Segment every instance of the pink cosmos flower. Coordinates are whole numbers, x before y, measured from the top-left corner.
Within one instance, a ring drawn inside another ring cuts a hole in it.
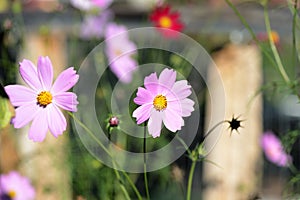
[[[107,8],[113,1],[114,0],[70,0],[70,2],[74,7],[84,11],[88,11],[97,8],[103,10]]]
[[[287,154],[286,154],[280,141],[272,132],[269,131],[264,133],[261,139],[261,145],[268,160],[279,166],[283,167],[288,166],[291,161],[291,156]]]
[[[82,24],[81,25],[81,32],[80,34],[81,38],[86,39],[99,39],[103,37],[104,35],[104,31],[109,20],[113,19],[113,15],[111,11],[109,10],[105,10],[99,15],[86,15]]]
[[[137,63],[132,57],[136,52],[136,45],[131,41],[129,39],[127,32],[128,31],[126,27],[122,25],[118,25],[114,23],[107,24],[105,35],[106,41],[106,53],[110,64],[110,68],[113,73],[118,77],[121,82],[126,83],[131,82],[132,78],[132,74],[137,68]]]
[[[138,88],[137,95],[134,99],[135,104],[142,105],[136,109],[133,113],[133,117],[135,117],[138,125],[144,122],[149,119],[148,124],[148,131],[151,136],[155,138],[160,136],[161,127],[163,122],[166,128],[173,132],[180,130],[183,125],[184,127],[184,121],[182,117],[186,117],[190,116],[192,111],[194,111],[194,101],[187,98],[191,93],[191,87],[186,80],[176,81],[176,72],[171,69],[164,69],[158,79],[156,73],[152,73],[144,79],[144,84],[145,88],[141,87]]]
[[[75,93],[66,91],[75,85],[79,77],[73,67],[71,67],[63,71],[57,78],[52,86],[53,76],[53,69],[51,61],[48,57],[38,57],[37,69],[31,61],[24,59],[20,64],[20,74],[22,78],[29,87],[18,85],[11,85],[5,86],[5,90],[8,95],[13,106],[17,107],[15,111],[16,113],[13,123],[15,128],[19,128],[23,127],[31,121],[32,121],[29,131],[29,139],[30,139],[36,142],[40,142],[44,140],[49,129],[54,137],[57,137],[65,131],[67,125],[66,120],[60,108],[70,111],[75,112],[77,111],[77,97]]]
[[[18,172],[14,171],[11,172],[7,174],[2,174],[0,177],[0,199],[21,200],[33,200],[35,197],[35,190],[31,184],[28,178],[26,177],[21,176]]]

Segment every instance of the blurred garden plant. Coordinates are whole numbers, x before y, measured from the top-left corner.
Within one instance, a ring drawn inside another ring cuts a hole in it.
[[[260,48],[263,54],[273,66],[280,76],[280,80],[273,84],[274,87],[281,85],[283,86],[283,88],[279,98],[283,98],[284,95],[296,95],[300,101],[299,90],[300,88],[298,75],[288,73],[288,66],[283,65],[285,63],[278,50],[279,46],[280,38],[278,33],[272,29],[269,14],[270,1],[266,0],[256,2],[263,8],[266,33],[262,33],[256,34],[247,21],[239,11],[237,6],[230,0],[225,0],[226,2],[232,9],[251,35],[253,39]],[[261,146],[267,159],[274,164],[281,167],[287,167],[292,173],[287,189],[288,191],[287,198],[296,198],[299,194],[300,174],[299,170],[294,166],[293,159],[290,152],[300,136],[297,130],[292,130],[284,134],[280,132],[281,137],[277,137],[272,131],[268,131],[263,134],[261,138]],[[299,4],[299,0],[291,0],[286,2],[285,6],[289,8],[293,19],[291,28],[292,32],[292,52],[289,58],[295,66],[292,67],[299,66],[300,52],[299,46],[300,36],[300,25],[298,8]],[[264,88],[260,91],[264,92]],[[265,45],[266,42],[269,45]],[[277,88],[273,89],[277,91]]]
[[[94,148],[101,148],[106,152],[115,167],[118,163],[110,152],[110,146],[105,144],[84,124],[72,113],[77,111],[77,94],[68,91],[76,84],[80,77],[72,66],[61,73],[53,84],[53,69],[50,57],[38,57],[37,68],[30,60],[24,59],[20,64],[20,75],[28,87],[20,85],[8,85],[4,87],[12,105],[16,107],[16,112],[12,122],[15,128],[21,128],[33,121],[29,130],[29,138],[36,142],[43,142],[49,130],[55,138],[64,133],[67,127],[67,121],[62,110],[66,110],[69,114],[98,145]],[[136,125],[144,126],[144,133],[148,131],[151,137],[152,144],[164,136],[169,137],[165,132],[174,132],[173,136],[182,144],[191,163],[187,184],[185,191],[187,200],[191,199],[193,177],[197,162],[204,162],[208,153],[203,144],[206,138],[221,124],[228,123],[231,131],[237,131],[242,125],[242,121],[234,117],[230,120],[224,120],[218,123],[204,134],[202,140],[196,142],[195,147],[191,149],[185,144],[178,133],[185,124],[183,120],[191,116],[196,102],[189,98],[192,93],[191,86],[187,80],[175,80],[178,78],[175,69],[170,69],[172,65],[167,65],[158,76],[156,71],[143,78],[145,84],[136,88],[136,92],[128,105],[137,104],[131,116],[135,119]],[[105,55],[107,64],[117,80],[128,85],[132,82],[134,73],[138,67],[138,60],[142,58],[134,42],[132,42],[126,33],[128,29],[123,25],[111,22],[113,13],[106,9],[112,4],[113,0],[70,0],[71,4],[85,15],[79,36],[85,40],[96,39],[105,40]],[[105,180],[96,186],[101,187],[109,186],[109,191],[104,191],[105,197],[100,197],[113,199],[118,195],[122,194],[120,199],[150,199],[146,161],[148,157],[144,156],[144,188],[138,187],[137,182],[139,177],[123,171],[102,167],[99,163],[94,165],[98,175]],[[261,45],[267,41],[265,37],[257,36],[234,4],[229,0],[225,0],[234,11],[251,34],[255,41],[277,70],[288,88],[294,94],[299,96],[298,82],[291,79],[283,65],[276,47],[278,39],[271,28],[268,13],[268,1],[261,1],[264,11],[268,46]],[[165,38],[174,38],[185,28],[178,11],[173,11],[171,5],[160,5],[155,7],[149,17],[150,21]],[[0,199],[6,198],[14,200],[29,200],[34,198],[35,192],[27,178],[20,176],[16,171],[6,175],[0,175]],[[267,158],[276,165],[291,168],[295,177],[299,177],[300,173],[292,167],[292,159],[289,152],[285,152],[280,140],[273,133],[265,133],[261,143]],[[122,118],[116,113],[112,113],[107,123],[108,136],[111,140],[112,130],[118,133],[117,136],[121,135],[121,131],[116,129],[122,122]],[[298,50],[296,46],[299,21],[297,11],[297,0],[294,5],[289,1],[289,7],[294,17],[293,30],[293,40],[295,56]],[[146,134],[144,134],[142,151],[146,156]],[[107,119],[106,109],[98,111]],[[0,104],[1,109],[8,110],[5,104]],[[91,173],[99,183],[101,179]],[[106,98],[101,90],[99,97]],[[78,170],[83,173],[89,170]],[[162,123],[167,130],[163,130]],[[91,166],[82,166],[86,169]],[[116,83],[106,84],[110,86]],[[23,196],[19,198],[21,192]]]

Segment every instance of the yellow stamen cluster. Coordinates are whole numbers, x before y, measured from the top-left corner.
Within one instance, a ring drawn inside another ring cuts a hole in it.
[[[156,96],[153,101],[153,105],[156,110],[159,111],[166,109],[167,105],[167,101],[166,97],[160,94]]]
[[[8,192],[7,195],[12,199],[16,197],[16,192],[12,190]]]
[[[45,108],[48,104],[52,103],[52,94],[48,91],[43,91],[39,93],[37,97],[37,104],[40,105],[40,106]]]
[[[168,17],[166,16],[161,17],[159,20],[159,24],[162,26],[160,27],[166,28],[170,28],[172,24],[172,20]]]

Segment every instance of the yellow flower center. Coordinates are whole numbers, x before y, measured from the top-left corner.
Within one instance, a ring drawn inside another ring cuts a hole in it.
[[[12,199],[16,197],[16,192],[12,190],[7,193],[7,194],[11,199],[12,197]]]
[[[271,39],[275,44],[279,42],[280,38],[277,32],[273,31],[271,31]]]
[[[170,28],[172,24],[172,20],[168,17],[166,16],[164,16],[160,18],[159,23],[161,26],[161,27],[166,28]]]
[[[166,97],[160,94],[161,95],[158,95],[154,98],[153,103],[154,108],[158,111],[164,110],[167,106],[167,101]]]
[[[48,91],[43,91],[39,93],[37,97],[37,104],[40,105],[40,106],[45,108],[48,104],[52,103],[52,96],[50,92]]]
[[[114,53],[117,55],[115,56],[119,56],[122,55],[122,51],[120,49],[116,49]]]

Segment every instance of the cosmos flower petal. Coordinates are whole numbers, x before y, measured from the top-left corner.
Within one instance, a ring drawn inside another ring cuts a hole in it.
[[[174,84],[172,88],[172,92],[175,93],[177,98],[180,99],[184,99],[190,95],[191,95],[192,91],[191,92],[191,87],[186,80],[181,80],[179,81],[178,81]],[[174,99],[170,99],[171,102]]]
[[[184,126],[184,122],[183,117],[190,116],[193,109],[194,101],[186,98],[191,94],[191,91],[185,91],[190,90],[190,86],[187,83],[187,81],[178,81],[179,83],[175,82],[176,80],[176,73],[174,70],[165,68],[161,73],[158,80],[155,72],[144,78],[144,84],[145,88],[139,87],[138,89],[137,96],[134,100],[135,104],[142,105],[136,109],[133,113],[133,117],[135,117],[138,124],[145,121],[149,118],[148,125],[148,133],[154,137],[159,137],[162,125],[162,121],[166,128],[174,132],[181,130],[181,127]],[[180,95],[184,95],[184,98],[179,97]]]
[[[41,88],[42,88],[40,81],[38,77],[37,70],[34,64],[29,60],[24,59],[23,61],[19,63],[20,65],[20,74],[22,78],[28,86],[29,86],[33,89],[37,91]]]
[[[75,93],[71,92],[63,92],[58,94],[53,97],[54,99],[55,104],[65,110],[72,111],[72,112],[76,112],[77,110],[77,106],[78,102],[77,99],[77,95]]]
[[[48,109],[49,109],[48,114],[48,123],[50,131],[51,132],[53,136],[57,138],[58,136],[64,134],[62,133],[66,130],[67,124],[66,119],[60,110],[56,105],[50,105]]]
[[[132,57],[136,52],[136,44],[129,40],[128,31],[126,27],[121,25],[118,25],[114,23],[109,23],[106,28],[105,34],[106,42],[106,47],[105,51],[109,61],[109,65],[112,72],[118,77],[120,82],[127,83],[131,82],[132,78],[132,74],[137,68],[137,63]]]
[[[91,1],[83,0],[70,0],[70,2],[74,7],[84,11],[87,11],[93,8],[93,5]]]
[[[187,117],[191,115],[191,114],[194,110],[194,101],[190,99],[186,98],[187,99],[180,100],[181,105],[182,113],[181,113],[183,117]]]
[[[35,142],[42,142],[45,138],[48,131],[48,113],[48,109],[41,109],[38,113],[33,120],[30,128],[28,137]]]
[[[91,0],[91,1],[93,4],[94,5],[102,9],[104,9],[108,7],[113,1],[114,0]]]
[[[152,104],[143,104],[143,105],[139,107],[133,112],[132,116],[136,118],[137,122],[137,124],[140,124],[144,122],[149,119],[151,110],[153,106]]]
[[[73,67],[71,67],[65,70],[59,75],[54,83],[52,88],[51,91],[52,92],[55,94],[67,91],[68,90],[71,88],[78,82],[79,76],[76,72]]]
[[[10,99],[10,103],[11,102],[13,106],[19,106],[32,102],[36,102],[36,92],[35,92],[27,87],[20,85],[9,85],[4,88]]]
[[[44,90],[50,91],[52,85],[53,77],[53,67],[51,61],[48,56],[44,57],[40,56],[38,59],[37,67],[38,75],[40,81]]]
[[[291,156],[287,154],[284,150],[282,145],[280,141],[272,132],[268,131],[269,132],[264,133],[261,139],[261,144],[265,154],[268,160],[279,166],[283,167],[288,166],[291,161]]]
[[[135,97],[133,101],[137,104],[140,105],[148,103],[152,103],[154,98],[154,97],[150,91],[149,93],[149,90],[144,89],[146,88],[139,87],[137,92],[137,96]]]
[[[161,112],[157,111],[154,109],[152,109],[151,112],[150,117],[148,123],[148,131],[150,135],[154,138],[159,137],[160,135],[161,130],[162,126],[162,122],[163,114]]]
[[[163,122],[167,129],[168,129],[173,132],[177,132],[176,131],[181,129],[182,121],[183,120],[179,113],[171,109],[166,109],[164,112]]]
[[[32,121],[28,137],[36,142],[40,142],[44,140],[49,129],[55,137],[63,133],[67,125],[66,119],[59,108],[71,111],[76,111],[78,102],[76,94],[71,92],[65,92],[75,85],[78,80],[79,76],[73,68],[68,68],[60,74],[52,88],[53,71],[53,67],[49,58],[40,56],[38,60],[37,68],[28,60],[23,60],[20,64],[20,73],[25,82],[31,87],[31,89],[20,85],[9,85],[5,87],[5,89],[9,96],[10,100],[14,106],[18,106],[15,111],[15,116],[12,121],[15,128],[21,128]]]
[[[13,123],[15,128],[21,128],[30,122],[36,115],[39,111],[40,110],[38,106],[37,106],[35,102],[33,102],[31,103],[25,104],[15,109],[15,118],[13,119]]]
[[[168,5],[162,5],[164,6],[160,6],[156,7],[150,15],[150,20],[153,24],[153,25],[157,27],[159,32],[161,32],[164,37],[169,38],[175,38],[179,36],[180,31],[182,31],[184,27],[184,25],[181,20],[180,17],[180,13],[178,12],[171,11],[171,7]]]
[[[175,83],[176,79],[176,73],[175,71],[171,69],[165,68],[161,73],[159,77],[159,83],[162,88],[161,87],[162,91],[160,92],[167,90],[169,90],[169,92]]]
[[[147,90],[152,91],[152,93],[157,93],[157,87],[159,82],[157,76],[157,74],[155,73],[151,73],[150,75],[145,77],[144,81],[144,85]]]
[[[13,191],[16,195],[13,199],[14,200],[31,200],[35,199],[35,191],[28,178],[20,175],[17,171],[12,171],[7,174],[1,174],[0,177],[0,198],[3,195]]]
[[[132,79],[132,75],[133,73],[137,68],[137,64],[135,60],[128,56],[122,56],[110,63],[110,68],[113,73],[118,77],[121,82],[126,83],[130,83]]]
[[[113,16],[113,12],[109,10],[105,10],[98,15],[85,15],[84,19],[81,25],[81,28],[80,37],[84,39],[99,39],[103,37],[104,35],[104,31],[106,30],[106,26],[108,22],[112,20]]]

